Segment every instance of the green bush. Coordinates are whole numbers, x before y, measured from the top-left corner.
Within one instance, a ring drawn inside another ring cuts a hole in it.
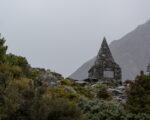
[[[116,102],[111,101],[111,102],[100,100],[95,100],[91,101],[84,99],[80,99],[78,106],[80,107],[84,115],[84,120],[125,120],[126,116],[126,113],[123,106],[120,104]]]
[[[12,76],[12,79],[19,78],[21,78],[23,76],[21,68],[18,66],[10,66],[9,64],[5,63],[4,63],[0,65],[0,73],[8,73],[11,78]]]
[[[55,72],[51,72],[51,74],[57,78],[59,80],[60,80],[64,79],[61,74]]]
[[[8,47],[4,45],[5,43],[5,39],[3,37],[2,39],[0,35],[0,64],[4,63],[6,59],[6,52]]]
[[[30,65],[29,65],[27,60],[26,59],[26,58],[19,56],[17,56],[12,54],[8,54],[7,56],[6,54],[7,61],[10,65],[11,66],[16,66],[20,67],[24,75],[28,75],[29,73],[29,71]]]
[[[141,113],[137,114],[128,113],[127,115],[126,113],[126,120],[150,120],[150,114]]]
[[[61,85],[71,85],[71,81],[66,79],[61,79],[63,80],[60,80]]]
[[[101,84],[95,88],[97,88],[97,98],[105,100],[112,100],[112,96],[110,92],[108,92],[108,86],[105,84]]]
[[[56,87],[54,88],[49,86],[47,89],[47,94],[46,92],[45,97],[51,98],[54,97],[57,99],[58,99],[62,98],[67,99],[73,102],[77,102],[80,96],[80,95],[74,92],[72,87],[66,87],[62,86]]]
[[[92,92],[92,88],[89,87],[87,88],[80,86],[74,86],[74,88],[77,92],[77,93],[90,99],[93,99],[94,98],[94,94]]]
[[[23,98],[22,100],[21,96],[15,86],[7,86],[7,88],[2,91],[4,92],[0,92],[0,96],[1,94],[0,99],[0,119],[3,120],[13,120],[14,116],[15,116],[17,111],[20,107],[22,102],[23,102]]]
[[[55,100],[50,102],[49,106],[49,110],[47,116],[48,114],[47,119],[48,120],[80,120],[82,119],[82,115],[80,109],[76,105],[71,103],[68,101],[64,99],[57,99]]]
[[[142,72],[140,76],[137,76],[136,80],[130,84],[130,88],[127,92],[127,108],[130,112],[138,114],[136,113],[145,113],[150,114],[150,75],[144,75]]]
[[[81,98],[79,101],[78,105],[81,109],[83,114],[83,119],[86,120],[150,120],[150,114],[142,113],[135,114],[131,113],[130,112],[126,110],[125,105],[118,102],[112,101],[96,100],[88,100],[84,98]]]

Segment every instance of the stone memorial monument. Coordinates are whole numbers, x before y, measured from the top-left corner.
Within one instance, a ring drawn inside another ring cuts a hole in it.
[[[98,81],[106,83],[119,83],[120,85],[122,76],[121,69],[117,63],[115,62],[108,45],[106,40],[105,37],[102,43],[100,51],[98,53],[94,66],[92,66],[92,67],[89,71],[89,79],[98,79]]]

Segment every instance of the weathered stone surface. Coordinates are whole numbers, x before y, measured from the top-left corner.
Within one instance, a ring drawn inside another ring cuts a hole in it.
[[[121,73],[121,69],[118,64],[116,64],[109,48],[107,42],[105,38],[104,37],[103,44],[102,42],[101,48],[97,56],[94,66],[92,66],[92,67],[89,71],[89,78],[92,79],[99,79],[100,81],[104,81],[106,83],[121,83],[121,78],[122,74]]]
[[[113,97],[113,99],[121,102],[126,102],[127,95],[126,94],[126,90],[128,89],[128,85],[123,85],[121,86],[116,87],[112,88],[109,88],[108,91],[112,93]]]
[[[80,80],[75,80],[74,83],[76,85],[80,85],[85,86],[90,84],[86,81],[82,80],[78,81]]]
[[[39,79],[43,82],[48,85],[57,86],[61,85],[60,84],[60,81],[53,75],[52,74],[48,69],[47,71],[46,71],[41,75],[40,75]]]

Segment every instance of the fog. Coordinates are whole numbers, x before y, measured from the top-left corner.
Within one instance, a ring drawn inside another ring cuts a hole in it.
[[[137,27],[139,25],[144,23],[150,19],[150,0],[0,0],[0,32],[6,40],[6,44],[9,46],[8,53],[12,53],[26,57],[30,64],[34,67],[40,67],[53,70],[62,74],[66,77],[76,70],[82,64],[96,55],[100,47],[104,35],[109,43],[120,38]]]

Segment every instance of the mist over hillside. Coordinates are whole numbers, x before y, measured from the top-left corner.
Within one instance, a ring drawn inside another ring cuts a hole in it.
[[[150,63],[150,24],[150,19],[149,21],[142,25],[140,25],[134,30],[123,37],[121,39],[113,41],[110,45],[109,44],[113,56],[115,60],[120,66],[122,69],[122,79],[123,81],[128,79],[133,80],[136,76],[142,70],[146,71],[146,67],[148,63]],[[79,80],[80,80],[84,79],[88,77],[88,71],[94,63],[95,59],[95,57],[84,64],[78,69],[70,76],[69,77]]]

